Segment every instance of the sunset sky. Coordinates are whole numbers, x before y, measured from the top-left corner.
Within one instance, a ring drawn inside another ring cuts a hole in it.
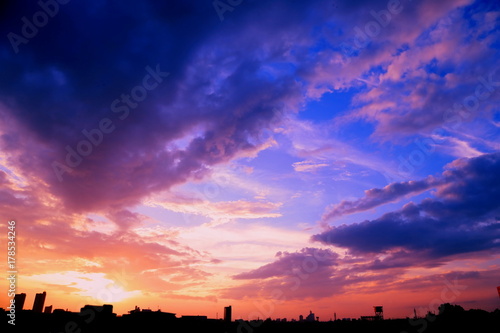
[[[500,1],[445,0],[272,0],[84,1],[80,0],[4,1],[0,6],[0,244],[4,252],[0,266],[7,275],[7,221],[16,220],[18,281],[17,292],[27,293],[26,308],[31,309],[35,293],[47,291],[46,305],[77,311],[85,304],[113,303],[115,312],[122,315],[136,306],[186,315],[223,316],[223,306],[233,305],[233,318],[297,318],[312,311],[323,320],[373,314],[373,305],[384,305],[385,317],[402,317],[436,311],[439,304],[447,302],[490,311],[500,306],[497,290],[500,280]],[[1,292],[0,307],[8,306],[7,292]],[[7,279],[0,279],[1,290],[8,290]]]

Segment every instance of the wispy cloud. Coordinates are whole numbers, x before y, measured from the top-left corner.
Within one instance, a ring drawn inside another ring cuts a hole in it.
[[[280,213],[276,212],[282,204],[280,203],[257,201],[252,202],[243,200],[221,202],[212,202],[207,200],[199,199],[178,200],[176,196],[168,194],[169,198],[158,198],[149,200],[145,202],[146,206],[161,207],[176,212],[187,214],[203,215],[211,219],[211,225],[216,225],[222,223],[228,222],[234,219],[255,219],[281,217]]]

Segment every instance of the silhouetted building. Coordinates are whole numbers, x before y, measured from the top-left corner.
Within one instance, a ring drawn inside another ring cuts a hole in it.
[[[15,294],[14,300],[15,302],[15,309],[18,310],[23,310],[23,309],[25,302],[26,298],[26,294],[24,293],[20,293],[22,294]]]
[[[123,316],[133,319],[144,320],[152,321],[153,320],[169,320],[176,319],[176,315],[174,313],[162,312],[161,310],[153,311],[149,309],[142,309],[142,311],[139,307],[135,306],[135,309],[129,311],[129,314]]]
[[[180,319],[187,320],[191,320],[189,321],[198,320],[207,320],[208,318],[207,316],[197,315],[185,315],[180,317],[182,318]]]
[[[113,305],[107,304],[101,305],[86,305],[80,309],[79,315],[87,320],[92,321],[97,320],[95,321],[108,320],[117,316],[113,311]]]
[[[378,320],[383,320],[383,306],[375,306],[373,307],[375,315],[373,316],[361,316],[360,319],[365,320],[371,320],[369,321]]]
[[[229,322],[233,321],[232,320],[232,307],[230,306],[228,306],[224,308],[224,321]]]
[[[46,297],[46,293],[45,291],[42,293],[37,293],[35,296],[34,304],[33,305],[33,312],[40,313],[42,313],[44,309],[44,305]]]
[[[303,322],[304,320],[303,315],[299,315],[299,322]]]
[[[82,309],[81,307],[80,313],[85,313],[89,311],[93,311],[97,314],[108,315],[112,315],[113,313],[113,305],[107,304],[105,304],[101,306],[95,305],[85,305]]]
[[[310,309],[310,314],[307,316],[305,320],[309,322],[313,322],[315,321],[315,317],[314,312],[313,314],[311,310]]]
[[[297,322],[293,319],[289,322],[284,318],[273,320],[269,319],[246,321],[239,319],[229,323],[222,320],[207,319],[203,316],[184,316],[178,319],[165,320],[169,315],[175,318],[174,314],[163,313],[159,310],[142,310],[137,307],[128,314],[116,317],[101,315],[101,313],[111,313],[111,306],[96,306],[88,305],[82,308],[83,313],[53,309],[52,314],[41,314],[30,311],[19,311],[19,320],[15,324],[20,332],[38,332],[42,333],[55,332],[90,332],[94,333],[115,332],[129,333],[130,332],[249,332],[260,333],[273,332],[298,333],[311,332],[336,333],[347,332],[351,333],[360,332],[415,332],[419,330],[409,318],[399,319],[375,320],[375,316],[371,313],[371,320],[361,321],[346,318],[339,320],[339,315],[336,322],[327,321],[319,322]],[[428,326],[424,333],[452,332],[456,333],[483,332],[493,332],[492,327],[500,327],[500,309],[490,313],[483,310],[473,309],[466,311],[460,306],[447,303],[440,306],[440,313],[436,315],[437,319]],[[0,332],[8,332],[7,321],[0,325]],[[6,319],[7,310],[0,308],[0,316]]]
[[[51,304],[50,306],[46,306],[44,310],[44,314],[45,313],[49,314],[53,312],[52,311],[53,306]]]

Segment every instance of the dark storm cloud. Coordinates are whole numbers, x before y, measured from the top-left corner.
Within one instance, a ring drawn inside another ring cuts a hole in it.
[[[404,249],[413,253],[420,253],[428,258],[440,258],[457,254],[496,249],[500,246],[500,224],[496,219],[500,210],[498,199],[500,195],[500,153],[482,155],[476,158],[455,160],[442,175],[445,183],[436,193],[436,198],[428,198],[417,204],[409,203],[400,210],[385,214],[377,219],[331,228],[323,233],[313,236],[314,240],[346,248],[358,253],[376,253]]]
[[[259,151],[259,132],[280,119],[284,103],[293,106],[301,88],[291,73],[271,79],[263,73],[263,64],[270,59],[277,60],[286,49],[281,34],[292,29],[307,31],[313,20],[302,15],[314,9],[313,5],[307,2],[286,3],[282,1],[273,3],[251,2],[226,13],[227,19],[221,23],[211,1],[134,2],[128,3],[71,1],[59,6],[58,13],[48,20],[28,42],[17,45],[17,54],[7,37],[0,43],[0,100],[5,106],[1,112],[12,118],[2,138],[3,148],[10,153],[11,164],[18,165],[26,174],[37,169],[38,176],[49,184],[52,192],[73,209],[96,209],[112,206],[117,208],[136,203],[144,196],[190,179],[203,177],[209,166]],[[13,3],[6,7],[9,15],[1,24],[1,30],[22,35],[23,16],[30,20],[42,8],[32,2],[30,6]],[[32,147],[21,150],[14,140],[33,141]],[[91,141],[85,133],[90,134],[98,144],[79,146],[83,141]],[[175,141],[185,136],[189,138],[183,145]],[[137,96],[147,94],[143,100],[134,99],[134,90]],[[256,52],[257,48],[270,46],[268,50]],[[305,28],[298,28],[297,22],[305,22]],[[282,14],[273,19],[278,8]],[[91,150],[87,157],[80,152]]]

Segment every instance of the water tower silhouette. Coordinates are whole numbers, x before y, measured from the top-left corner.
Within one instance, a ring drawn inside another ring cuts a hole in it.
[[[375,315],[375,319],[383,320],[383,306],[376,306],[372,307],[374,308]]]

